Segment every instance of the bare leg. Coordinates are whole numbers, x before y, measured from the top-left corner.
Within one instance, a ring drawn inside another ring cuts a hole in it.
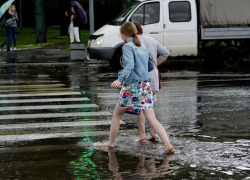
[[[121,107],[117,105],[115,108],[113,115],[113,116],[110,129],[109,143],[113,148],[115,140],[118,134],[120,125],[120,120],[123,114],[125,113],[126,109]]]
[[[140,139],[145,138],[146,138],[145,125],[145,117],[143,113],[143,111],[141,111],[139,116],[136,116],[136,120],[137,122],[140,135]]]
[[[114,147],[115,140],[118,134],[120,125],[120,120],[123,114],[125,113],[126,109],[127,108],[123,108],[117,105],[116,105],[113,115],[110,128],[110,132],[109,141],[101,143],[102,142],[99,142],[95,143],[95,146],[112,147]]]
[[[174,147],[170,144],[170,143],[166,132],[164,128],[158,121],[155,116],[154,110],[152,109],[146,109],[148,110],[143,110],[145,116],[150,125],[153,127],[162,140],[165,148],[167,153],[168,152]]]

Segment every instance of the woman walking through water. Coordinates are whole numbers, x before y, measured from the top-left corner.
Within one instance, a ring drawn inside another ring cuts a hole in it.
[[[166,60],[170,54],[168,50],[157,41],[153,38],[148,36],[143,35],[143,30],[140,24],[136,22],[133,22],[135,25],[137,29],[137,34],[142,44],[143,44],[147,47],[154,62],[155,67],[154,70],[149,73],[150,75],[150,83],[154,96],[154,103],[156,100],[156,94],[159,92],[160,88],[160,81],[158,73],[159,73],[157,66],[161,64],[166,61]],[[136,118],[140,134],[138,141],[144,143],[148,140],[146,135],[145,128],[145,118],[143,114],[143,112],[141,112],[139,116],[136,116]],[[159,136],[158,135],[153,128],[152,129],[151,127],[150,132],[151,137],[148,139],[151,141],[155,141],[159,140]]]
[[[140,40],[137,35],[137,30],[135,26],[132,22],[127,22],[122,25],[120,29],[120,33],[121,37],[125,43],[122,49],[123,53],[124,63],[124,69],[118,73],[118,79],[111,84],[111,88],[117,88],[122,87],[120,93],[120,98],[115,108],[113,115],[110,129],[110,133],[109,140],[105,142],[98,142],[94,144],[95,146],[114,147],[116,138],[118,134],[120,125],[120,120],[123,114],[130,108],[136,109],[143,112],[145,117],[148,121],[150,125],[154,128],[156,132],[161,138],[165,148],[165,152],[172,154],[176,151],[170,143],[166,132],[164,128],[158,121],[155,116],[153,108],[153,94],[150,85],[149,80],[150,82],[149,72],[154,69],[154,64],[146,47],[141,44]]]
[[[73,43],[76,39],[76,42],[80,42],[79,32],[80,22],[81,24],[80,19],[78,12],[77,7],[73,5],[71,8],[72,14],[70,17],[71,20],[69,28],[70,42]],[[69,16],[67,12],[65,12],[65,13],[67,17]]]

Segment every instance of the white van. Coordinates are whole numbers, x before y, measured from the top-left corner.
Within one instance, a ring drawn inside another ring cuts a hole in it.
[[[89,39],[88,48],[88,57],[103,60],[109,60],[112,65],[121,66],[122,62],[122,49],[123,42],[120,36],[119,28],[125,22],[130,21],[137,22],[141,24],[143,28],[144,34],[154,38],[168,49],[172,57],[181,56],[197,56],[199,53],[205,55],[205,59],[210,61],[215,60],[226,66],[233,65],[239,65],[244,57],[249,57],[250,37],[250,5],[249,0],[221,0],[217,1],[205,0],[143,0],[139,1],[135,1],[115,19],[92,34]],[[245,8],[240,9],[241,6]]]

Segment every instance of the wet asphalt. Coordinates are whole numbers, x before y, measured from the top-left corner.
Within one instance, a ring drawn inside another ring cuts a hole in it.
[[[69,51],[38,50],[33,52],[36,56],[29,56],[24,52],[11,56],[1,55],[0,60],[0,180],[15,179],[42,179],[46,180],[63,179],[94,179],[203,179],[250,179],[250,71],[250,63],[246,60],[241,67],[232,67],[221,69],[206,66],[201,60],[171,60],[165,63],[160,67],[163,88],[157,96],[157,102],[155,102],[155,111],[157,119],[163,124],[177,153],[173,155],[164,155],[164,150],[161,142],[141,144],[137,143],[138,132],[134,117],[127,114],[123,116],[119,135],[116,142],[117,148],[95,148],[92,143],[108,139],[110,121],[114,107],[119,96],[119,91],[110,87],[110,83],[117,78],[117,71],[110,68],[106,61],[91,60],[79,62],[71,61],[69,57]],[[147,125],[145,130],[149,131],[150,127]],[[41,56],[46,51],[47,55]]]

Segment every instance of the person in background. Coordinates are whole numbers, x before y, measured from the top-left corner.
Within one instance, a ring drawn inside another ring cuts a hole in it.
[[[68,32],[70,22],[70,18],[68,18],[69,14],[71,14],[71,1],[69,0],[62,0],[64,1],[60,1],[60,6],[61,4],[60,10],[61,8],[61,14],[63,14],[62,18],[59,20],[61,21],[60,24],[60,36],[69,36],[69,30]]]
[[[0,46],[0,51],[4,52],[3,51],[3,48],[6,43],[7,45],[7,53],[12,53],[14,52],[10,50],[12,38],[12,30],[13,20],[12,9],[10,5],[9,9],[3,16],[4,27],[5,27],[7,34],[7,40],[4,41]]]
[[[158,121],[155,116],[153,105],[153,95],[152,90],[149,83],[150,79],[149,72],[154,69],[154,64],[152,59],[147,49],[140,41],[137,35],[137,30],[135,26],[132,22],[126,22],[121,26],[120,30],[120,34],[125,44],[122,48],[123,53],[124,65],[124,69],[118,73],[118,79],[114,81],[111,85],[112,88],[121,88],[119,101],[116,106],[114,111],[113,116],[111,123],[109,140],[105,142],[98,142],[93,145],[97,146],[110,147],[115,147],[115,140],[118,134],[120,125],[120,120],[123,114],[130,108],[142,111],[149,123],[155,130],[162,140],[165,148],[165,153],[169,154],[173,154],[175,150],[169,141],[166,131],[162,125]]]
[[[144,9],[143,6],[140,8],[133,14],[132,19],[133,22],[140,22],[142,24],[151,24],[158,23],[160,20],[160,8],[159,3],[152,3],[146,6],[147,10]]]
[[[11,26],[12,30],[12,34],[13,44],[14,48],[10,50],[12,50],[17,51],[16,44],[16,40],[17,28],[18,14],[16,11],[16,9],[15,5],[11,5],[10,8],[12,9],[13,23],[12,28]]]
[[[76,42],[80,42],[79,32],[80,22],[80,18],[78,13],[77,8],[76,6],[72,6],[71,8],[72,14],[70,17],[71,20],[69,28],[70,40],[71,44],[72,43],[76,40]],[[65,13],[67,17],[69,16],[67,12],[65,12]]]
[[[153,38],[148,36],[143,35],[143,30],[140,24],[136,22],[134,22],[135,25],[137,29],[139,40],[140,38],[141,43],[145,45],[148,49],[154,62],[155,66],[159,66],[161,64],[167,59],[170,54],[168,50],[157,41]],[[157,67],[155,67],[154,70],[149,73],[150,75],[150,84],[153,92],[155,96],[154,101],[156,101],[156,95],[159,91],[159,80],[158,71]],[[136,116],[137,124],[138,122],[138,127],[140,132],[140,136],[138,140],[140,142],[147,142],[147,137],[145,133],[145,117],[142,111],[139,116]],[[150,131],[151,136],[149,140],[153,141],[159,139],[159,137],[155,130],[152,127]]]

